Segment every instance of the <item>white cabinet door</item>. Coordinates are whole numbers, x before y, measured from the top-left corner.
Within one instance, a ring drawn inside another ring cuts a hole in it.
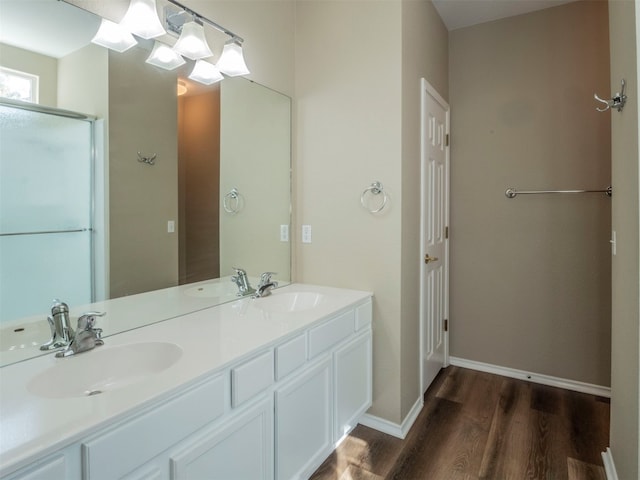
[[[276,426],[275,437],[276,459],[276,479],[283,480],[306,478],[320,464],[333,449],[332,434],[333,403],[332,382],[332,364],[331,357],[326,357],[314,365],[305,369],[303,373],[292,379],[282,387],[277,389],[275,394],[276,404]]]
[[[131,473],[122,477],[122,480],[168,480],[168,469],[166,457],[161,456],[155,460],[148,463]]]
[[[170,455],[171,480],[178,480],[273,480],[273,399],[269,397],[241,413],[232,417],[229,421],[217,422],[191,438]]]
[[[79,480],[82,478],[80,448],[77,444],[62,449],[52,454],[37,460],[31,464],[11,474],[5,476],[1,476],[1,480],[51,480],[55,479],[74,480]]]
[[[36,467],[27,467],[26,472],[24,471],[19,472],[10,478],[13,480],[47,480],[60,478],[61,479],[68,478],[68,474],[64,455],[58,455],[53,458],[44,462]]]
[[[340,348],[334,354],[335,401],[336,406],[334,443],[338,441],[355,427],[362,414],[371,406],[372,400],[372,345],[371,332],[369,328],[366,332]]]

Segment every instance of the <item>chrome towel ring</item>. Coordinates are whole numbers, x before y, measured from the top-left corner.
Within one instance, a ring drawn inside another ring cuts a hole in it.
[[[372,214],[381,212],[385,207],[388,201],[388,197],[385,191],[381,182],[375,181],[368,187],[364,190],[360,198],[362,206]],[[370,193],[375,196],[382,194],[382,201],[377,208],[371,208],[365,198],[369,192]]]
[[[237,188],[233,187],[229,192],[224,195],[223,200],[223,207],[226,212],[233,215],[237,214],[241,209],[241,196]]]

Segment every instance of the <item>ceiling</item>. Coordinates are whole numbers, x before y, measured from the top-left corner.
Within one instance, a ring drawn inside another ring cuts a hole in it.
[[[87,44],[95,34],[100,23],[100,19],[80,9],[56,0],[0,0],[0,42],[56,58],[63,57]],[[23,25],[30,25],[24,29]]]
[[[79,9],[54,0],[0,0],[0,42],[6,43],[58,58],[74,51],[91,39],[98,27],[98,19]],[[571,2],[576,0],[432,0],[448,30],[453,30],[498,19],[522,14]],[[36,29],[39,35],[25,35],[21,26],[27,22],[38,25]],[[71,22],[65,18],[64,22],[59,18],[61,12],[76,20]],[[47,39],[46,43],[41,41]]]
[[[449,31],[499,19],[518,15],[556,6],[576,0],[433,0],[434,5]]]

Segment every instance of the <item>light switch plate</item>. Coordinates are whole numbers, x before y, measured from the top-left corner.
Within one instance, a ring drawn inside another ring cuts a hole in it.
[[[286,225],[280,225],[280,241],[283,242],[288,242],[289,240],[289,225],[284,224]]]
[[[308,244],[312,243],[312,230],[311,225],[302,225],[302,243],[308,243]]]

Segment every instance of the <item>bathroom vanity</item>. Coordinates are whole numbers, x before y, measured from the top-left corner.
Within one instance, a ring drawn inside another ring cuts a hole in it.
[[[0,368],[0,479],[72,479],[285,479],[308,478],[371,405],[372,335],[371,293],[325,287],[294,284],[275,290],[271,296],[258,299],[245,298],[105,338],[105,345],[70,358],[55,358],[53,354]]]

